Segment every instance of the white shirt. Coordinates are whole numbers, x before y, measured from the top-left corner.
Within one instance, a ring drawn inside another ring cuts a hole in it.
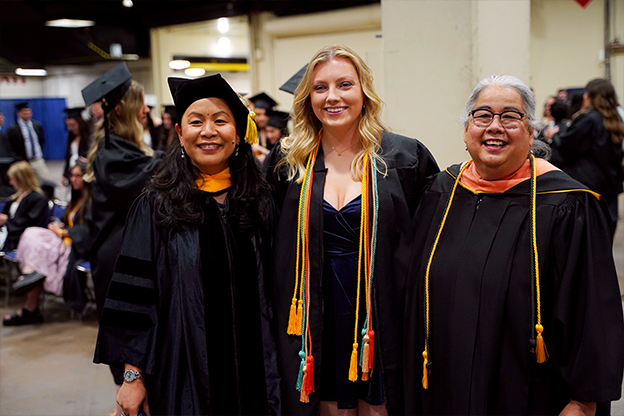
[[[40,145],[38,136],[34,128],[32,120],[27,121],[27,122],[18,117],[17,122],[21,130],[24,139],[27,159],[31,159],[42,158],[42,150]],[[32,144],[34,148],[34,153],[31,149],[31,145],[28,140],[28,136],[32,138]]]

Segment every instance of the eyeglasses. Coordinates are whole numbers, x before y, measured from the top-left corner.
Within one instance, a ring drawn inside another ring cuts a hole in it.
[[[502,126],[506,129],[515,129],[519,127],[522,119],[527,115],[516,110],[509,110],[499,113],[495,113],[486,109],[477,109],[470,112],[470,115],[472,115],[475,126],[480,127],[488,127],[493,121],[495,116],[499,116]]]

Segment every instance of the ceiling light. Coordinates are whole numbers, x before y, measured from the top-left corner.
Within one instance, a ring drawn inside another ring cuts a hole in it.
[[[95,25],[95,22],[90,20],[65,19],[64,19],[58,19],[54,20],[46,21],[45,25],[51,27],[75,28],[90,27]]]
[[[123,0],[122,4],[124,5],[122,6],[129,8],[133,7],[133,1],[131,0]]]
[[[186,60],[181,60],[177,59],[179,60],[173,60],[169,62],[169,66],[171,69],[178,70],[189,68],[191,64],[190,61]]]
[[[47,71],[43,69],[29,69],[17,68],[15,71],[16,74],[22,76],[45,76],[47,75]]]
[[[231,43],[229,38],[225,37],[221,37],[218,41],[216,49],[216,53],[219,55],[228,57],[227,56],[231,55]]]
[[[184,71],[187,76],[198,77],[204,75],[206,71],[202,68],[188,68]]]
[[[229,23],[228,18],[219,18],[217,21],[217,28],[220,33],[224,34],[228,32],[229,30]]]

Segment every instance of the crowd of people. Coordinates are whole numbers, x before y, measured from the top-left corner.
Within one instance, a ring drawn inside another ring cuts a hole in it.
[[[93,362],[109,365],[117,388],[117,415],[239,414],[244,415],[532,414],[608,415],[610,402],[620,398],[624,365],[624,320],[612,250],[617,214],[617,197],[622,191],[622,145],[624,126],[613,85],[603,78],[587,83],[578,110],[571,110],[565,90],[547,99],[542,120],[536,117],[536,101],[530,88],[514,76],[492,75],[480,81],[467,99],[462,121],[467,160],[440,170],[431,152],[418,140],[392,133],[380,118],[383,103],[373,87],[373,73],[360,56],[344,45],[332,45],[319,50],[301,73],[290,114],[276,109],[278,102],[263,92],[245,100],[218,74],[194,79],[168,78],[173,103],[155,123],[145,102],[145,92],[122,63],[82,90],[87,109],[67,109],[68,140],[64,183],[72,186],[64,218],[50,222],[48,205],[37,180],[44,136],[27,110],[5,142],[10,156],[18,146],[23,155],[7,172],[14,191],[0,218],[5,231],[3,252],[16,249],[22,275],[13,288],[27,295],[24,307],[3,319],[4,326],[42,323],[39,303],[42,291],[77,294],[75,262],[90,260],[100,324]],[[70,307],[85,307],[79,296],[65,296]]]

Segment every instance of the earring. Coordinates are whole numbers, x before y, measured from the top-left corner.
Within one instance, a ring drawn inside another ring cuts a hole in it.
[[[466,143],[465,145],[465,151],[467,151],[468,150],[467,145]]]
[[[181,158],[183,159],[185,158],[185,154],[183,145],[180,145],[181,151]]]
[[[239,154],[239,143],[236,144],[235,153],[236,158]]]

